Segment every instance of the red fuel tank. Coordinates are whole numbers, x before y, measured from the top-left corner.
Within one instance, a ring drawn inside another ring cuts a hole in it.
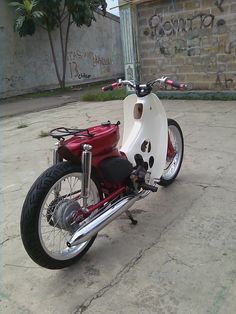
[[[64,141],[63,145],[58,149],[59,153],[63,158],[68,159],[73,159],[68,157],[68,153],[73,155],[77,159],[81,157],[82,151],[82,144],[88,144],[92,145],[92,153],[93,157],[101,155],[106,155],[117,149],[116,147],[120,138],[119,132],[119,128],[118,124],[106,124],[104,125],[100,125],[91,127],[87,129],[87,131],[82,132],[78,135],[76,135]]]

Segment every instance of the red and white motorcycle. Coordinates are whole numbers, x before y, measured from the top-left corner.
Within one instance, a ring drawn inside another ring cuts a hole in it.
[[[165,111],[161,102],[152,91],[153,84],[170,85],[179,89],[185,89],[187,85],[175,82],[165,76],[144,84],[135,84],[128,80],[118,82],[103,88],[104,92],[124,85],[134,89],[136,94],[128,95],[124,101],[124,130],[122,146],[119,151],[117,147],[119,139],[119,122],[113,124],[109,121],[86,129],[57,128],[50,132],[52,137],[58,140],[57,147],[54,151],[54,165],[45,171],[35,182],[28,193],[23,206],[21,218],[21,234],[24,246],[28,254],[37,264],[50,269],[58,269],[67,267],[77,261],[86,253],[93,243],[99,231],[121,214],[126,213],[133,224],[137,223],[129,209],[135,202],[158,190],[158,185],[166,186],[172,183],[180,170],[183,157],[184,146],[182,132],[177,122],[171,119],[167,119]]]

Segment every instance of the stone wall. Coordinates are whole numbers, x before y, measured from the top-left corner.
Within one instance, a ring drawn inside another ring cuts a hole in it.
[[[192,83],[194,89],[236,89],[236,0],[198,0],[194,1],[163,0],[159,1],[153,1],[138,5],[138,25],[139,53],[141,68],[142,79],[145,80],[151,79],[163,74],[171,76],[179,80]]]
[[[14,17],[12,8],[8,7],[6,0],[0,0],[0,98],[46,89],[58,87],[58,85],[47,34],[45,31],[38,30],[33,37],[29,36],[21,39],[18,34],[13,32],[13,25]],[[91,27],[72,27],[70,36],[68,52],[67,73],[66,77],[67,85],[75,85],[83,83],[120,77],[124,72],[119,18],[108,13],[106,17],[96,13],[97,22],[94,22]],[[55,31],[53,34],[53,38],[56,44],[56,49],[57,57],[60,58],[61,54],[59,43],[59,34]]]

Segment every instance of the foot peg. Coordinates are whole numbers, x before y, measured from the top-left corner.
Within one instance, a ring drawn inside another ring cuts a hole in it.
[[[147,162],[144,162],[143,158],[140,154],[136,154],[134,157],[135,159],[136,165],[134,168],[134,170],[131,176],[131,180],[133,180],[133,182],[137,182],[142,189],[145,190],[155,192],[157,192],[158,188],[158,187],[149,184],[145,182],[145,178],[147,174],[148,166]]]
[[[139,222],[135,219],[133,217],[132,213],[128,210],[127,209],[126,213],[128,217],[131,221],[132,224],[135,225]]]
[[[157,192],[158,188],[158,187],[151,185],[144,183],[146,184],[141,184],[141,188],[143,188],[143,190],[148,190],[153,192]]]

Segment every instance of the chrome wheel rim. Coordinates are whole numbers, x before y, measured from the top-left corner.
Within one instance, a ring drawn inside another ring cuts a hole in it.
[[[183,152],[183,144],[181,135],[178,129],[175,125],[169,125],[168,128],[169,136],[173,146],[175,153],[174,157],[170,160],[167,159],[164,171],[162,177],[165,180],[170,180],[175,177],[175,176],[179,169],[181,163]]]
[[[43,203],[40,210],[38,228],[38,232],[41,244],[45,252],[51,257],[58,260],[67,260],[72,258],[76,256],[84,250],[89,243],[89,240],[77,246],[74,246],[70,248],[65,244],[69,241],[71,237],[71,232],[59,228],[59,221],[54,222],[54,225],[50,225],[50,220],[52,215],[49,211],[50,206],[51,202],[55,200],[55,191],[58,191],[58,187],[60,187],[60,191],[57,197],[63,197],[64,200],[71,200],[79,196],[81,189],[81,183],[82,173],[71,173],[64,176],[53,185],[47,194]],[[88,205],[96,204],[99,200],[99,194],[95,184],[91,179],[90,184],[90,192],[88,200]],[[82,205],[80,197],[77,202]]]

